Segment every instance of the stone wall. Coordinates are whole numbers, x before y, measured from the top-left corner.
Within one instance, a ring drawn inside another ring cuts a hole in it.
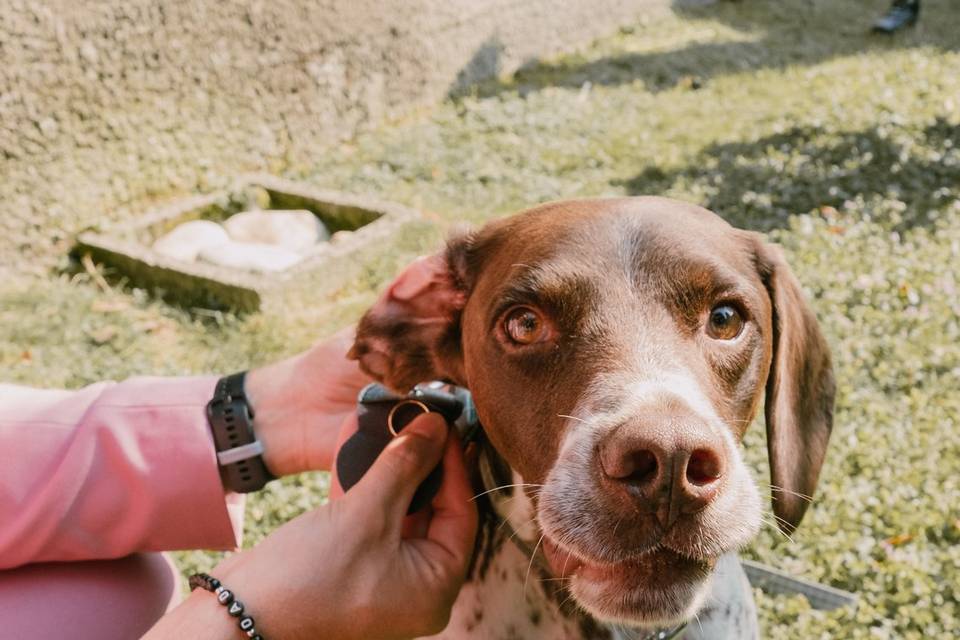
[[[365,126],[443,98],[453,89],[495,74],[509,73],[527,60],[572,49],[635,19],[639,13],[670,4],[664,0],[106,0],[5,0],[0,15],[0,265],[23,261],[23,256],[52,256],[78,229],[123,215],[123,203],[207,187],[237,171],[258,170],[281,172],[287,167],[309,162],[310,155]]]

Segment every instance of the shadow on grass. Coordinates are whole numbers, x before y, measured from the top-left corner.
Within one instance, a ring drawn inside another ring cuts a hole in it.
[[[559,62],[537,63],[519,71],[508,81],[493,80],[470,89],[482,98],[515,89],[524,95],[550,86],[578,88],[589,82],[594,85],[619,85],[641,80],[649,91],[665,90],[683,82],[697,88],[711,78],[750,70],[778,69],[793,65],[812,65],[831,59],[861,52],[916,47],[930,47],[956,51],[960,46],[960,10],[952,0],[925,0],[918,26],[893,36],[870,33],[872,22],[890,3],[884,0],[865,3],[828,0],[778,0],[773,2],[756,0],[739,2],[726,1],[704,6],[693,6],[676,1],[674,9],[683,18],[717,21],[753,38],[747,41],[695,43],[678,50],[623,53],[590,60],[567,58]]]
[[[668,173],[653,167],[629,179],[614,183],[633,195],[666,194],[677,189],[700,196],[700,203],[735,225],[765,231],[785,226],[790,214],[805,213],[822,206],[842,209],[846,201],[866,203],[864,208],[877,221],[894,230],[932,223],[930,214],[956,200],[960,191],[960,126],[940,120],[920,131],[883,126],[852,133],[833,133],[815,128],[799,127],[752,142],[710,145],[684,169]]]

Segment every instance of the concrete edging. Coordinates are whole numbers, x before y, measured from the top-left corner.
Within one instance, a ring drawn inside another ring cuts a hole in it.
[[[267,297],[272,296],[304,277],[328,267],[393,232],[401,225],[420,218],[420,214],[414,210],[395,203],[360,195],[327,190],[265,174],[249,174],[239,178],[229,189],[206,195],[184,198],[146,212],[138,219],[101,232],[85,232],[78,236],[74,254],[81,256],[88,254],[96,261],[116,270],[116,275],[134,285],[158,292],[171,301],[184,306],[251,311],[259,309]],[[321,219],[361,215],[372,218],[342,241],[320,243],[297,265],[274,274],[245,272],[200,262],[183,262],[159,254],[146,242],[155,234],[152,230],[188,220],[208,217],[231,193],[248,187],[258,187],[269,191],[272,200],[296,199],[297,205],[313,210]]]

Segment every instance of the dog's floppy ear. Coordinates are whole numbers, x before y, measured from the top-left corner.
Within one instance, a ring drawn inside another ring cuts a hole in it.
[[[440,379],[464,384],[460,326],[460,316],[465,305],[470,285],[467,274],[467,263],[473,235],[461,233],[450,240],[443,252],[417,259],[398,276],[358,323],[355,342],[348,356],[358,361],[364,371],[393,390],[404,393],[418,383]]]
[[[812,498],[824,459],[832,427],[835,387],[829,348],[814,315],[780,249],[756,237],[757,266],[772,303],[773,355],[766,386],[765,412],[768,449],[772,481],[773,509],[781,528],[789,534],[799,524]]]

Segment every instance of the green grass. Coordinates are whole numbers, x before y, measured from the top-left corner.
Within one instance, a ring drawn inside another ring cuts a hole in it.
[[[860,593],[858,608],[827,613],[811,611],[802,599],[758,596],[766,638],[943,638],[960,633],[960,301],[960,11],[949,0],[927,1],[918,27],[894,38],[871,36],[865,29],[886,2],[775,1],[727,2],[637,24],[580,52],[493,81],[406,121],[393,123],[333,149],[317,151],[318,163],[294,175],[325,186],[373,193],[424,209],[428,220],[330,274],[330,283],[288,308],[239,317],[176,310],[129,289],[101,292],[86,275],[35,274],[30,264],[0,281],[0,366],[5,380],[48,386],[73,386],[140,373],[176,374],[240,369],[293,352],[357,317],[398,265],[437,244],[452,223],[482,221],[544,200],[597,194],[658,193],[703,203],[740,226],[759,229],[783,245],[812,299],[833,348],[839,385],[835,431],[817,502],[790,542],[768,528],[746,554],[803,576]],[[248,502],[248,545],[279,523],[322,500],[325,479],[316,474],[281,482]],[[747,437],[748,456],[762,478],[766,473],[760,424]],[[209,566],[216,556],[199,552],[180,555],[183,566]]]

